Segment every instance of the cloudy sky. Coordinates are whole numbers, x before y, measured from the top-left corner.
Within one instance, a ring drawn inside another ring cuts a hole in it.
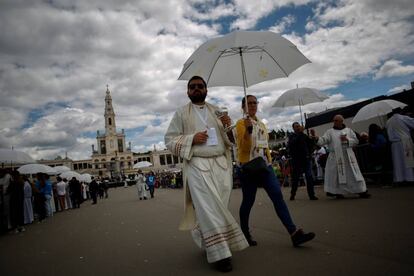
[[[316,88],[329,95],[329,99],[322,103],[305,105],[304,112],[317,112],[375,96],[398,92],[410,87],[410,82],[414,80],[414,4],[412,0],[353,0],[331,1],[287,0],[270,1],[231,0],[139,0],[135,1],[117,0],[59,0],[39,1],[1,0],[0,6],[0,147],[23,150],[37,159],[68,155],[72,159],[90,158],[92,144],[96,144],[96,130],[104,130],[104,100],[107,83],[112,95],[118,129],[124,129],[135,153],[164,147],[163,137],[175,109],[188,101],[185,89],[186,82],[177,80],[184,63],[194,50],[208,39],[237,30],[270,30],[281,34],[296,45],[301,52],[313,62],[294,71],[288,78],[269,81],[249,87],[249,93],[258,96],[260,103],[260,116],[265,119],[270,129],[289,128],[292,122],[300,120],[298,108],[276,109],[271,107],[275,100],[285,91],[299,86]],[[243,89],[238,87],[211,87],[208,95],[229,108],[233,120],[241,117],[240,102]]]

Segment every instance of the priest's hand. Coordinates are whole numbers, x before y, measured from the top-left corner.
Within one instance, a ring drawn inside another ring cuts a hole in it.
[[[207,139],[208,139],[207,130],[204,131],[196,133],[193,137],[193,141],[192,143],[193,145],[197,145],[206,143]]]
[[[316,134],[316,133],[314,129],[310,129],[310,137],[315,140],[318,140],[319,138]]]
[[[346,134],[343,135],[340,135],[340,140],[343,142],[347,142],[350,140],[348,139]]]
[[[231,118],[226,114],[222,116],[218,119],[220,119],[222,123],[225,128],[231,125]]]

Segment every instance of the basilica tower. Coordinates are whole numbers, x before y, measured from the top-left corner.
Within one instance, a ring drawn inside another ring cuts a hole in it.
[[[112,97],[111,97],[108,85],[107,86],[107,87],[105,99],[105,111],[104,115],[105,119],[105,127],[106,135],[112,135],[116,134],[116,133],[115,113],[112,104]]]
[[[97,134],[97,148],[96,152],[93,145],[92,148],[92,158],[95,169],[99,169],[99,175],[107,175],[113,177],[125,174],[125,172],[131,170],[132,168],[133,155],[131,151],[131,146],[127,147],[125,140],[126,136],[124,130],[117,133],[115,117],[115,112],[112,103],[111,93],[108,86],[107,86],[105,98],[105,108],[104,112],[105,126],[105,132],[101,133],[98,129]]]

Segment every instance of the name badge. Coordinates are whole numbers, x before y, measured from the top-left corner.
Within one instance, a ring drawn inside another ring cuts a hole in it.
[[[268,141],[266,140],[256,140],[256,144],[258,148],[268,148]]]
[[[218,145],[218,139],[217,135],[216,130],[215,128],[210,128],[206,130],[208,131],[207,132],[208,138],[206,144],[208,146],[213,146]]]

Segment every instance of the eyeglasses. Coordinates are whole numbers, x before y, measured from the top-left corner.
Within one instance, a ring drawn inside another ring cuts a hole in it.
[[[192,90],[196,89],[196,87],[199,89],[204,89],[205,87],[205,85],[201,83],[199,84],[191,84],[190,83],[189,88]]]
[[[256,105],[260,103],[256,101],[252,102],[249,102],[246,104],[251,105]]]

